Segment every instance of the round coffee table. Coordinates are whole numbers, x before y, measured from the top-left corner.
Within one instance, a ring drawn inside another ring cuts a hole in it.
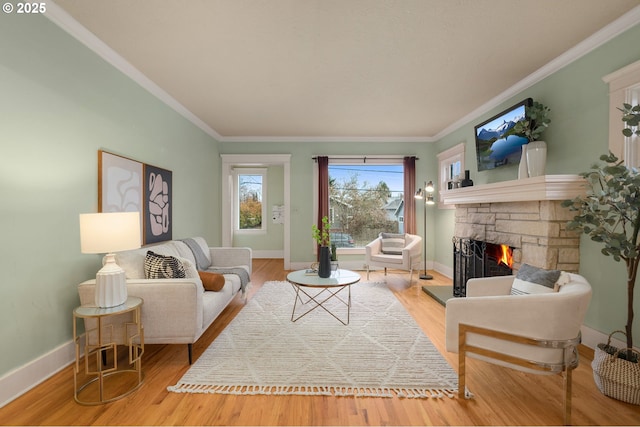
[[[300,270],[292,272],[287,275],[287,279],[292,285],[296,291],[296,293],[291,320],[294,322],[305,316],[316,309],[321,308],[345,325],[349,323],[351,300],[351,285],[360,281],[360,275],[352,271],[343,269],[338,269],[331,272],[331,276],[327,278],[321,278],[316,274],[311,275],[307,274],[306,270]],[[339,301],[341,306],[346,306],[346,321],[337,316],[326,303],[331,300],[335,300]],[[298,305],[298,300],[302,305],[311,304],[310,308],[302,313],[296,316],[296,309]],[[346,289],[347,295],[346,301],[339,293]],[[305,296],[309,299],[304,303],[301,296]]]

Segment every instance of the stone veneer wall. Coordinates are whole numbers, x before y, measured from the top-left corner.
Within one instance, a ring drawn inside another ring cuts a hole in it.
[[[508,202],[456,205],[455,237],[468,238],[498,244],[505,244],[514,248],[514,262],[513,269],[515,273],[523,263],[546,269],[557,269],[572,272],[579,272],[579,233],[566,231],[566,224],[575,214],[561,206],[561,201],[532,201],[528,202]]]

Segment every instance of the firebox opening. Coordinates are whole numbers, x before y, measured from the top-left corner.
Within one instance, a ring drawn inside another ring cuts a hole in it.
[[[456,297],[464,297],[466,294],[466,284],[469,279],[476,278],[502,276],[513,274],[513,248],[507,245],[503,245],[470,239],[458,238],[454,238],[454,268],[453,295]]]
[[[493,258],[499,265],[501,264],[510,268],[514,267],[513,266],[513,248],[507,245],[502,244],[500,245],[488,243],[487,246],[487,256]]]

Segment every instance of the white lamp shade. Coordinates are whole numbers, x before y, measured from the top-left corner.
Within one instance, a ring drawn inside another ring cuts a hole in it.
[[[141,247],[141,239],[140,216],[139,212],[114,212],[110,213],[98,213],[80,214],[80,226],[81,248],[81,253],[109,253],[137,248]]]
[[[429,192],[430,193],[434,192],[434,186],[432,181],[429,181],[425,186],[425,191]]]

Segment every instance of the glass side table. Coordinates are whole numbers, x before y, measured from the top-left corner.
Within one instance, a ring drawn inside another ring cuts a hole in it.
[[[144,302],[141,298],[129,296],[125,303],[115,307],[103,308],[85,305],[75,308],[73,312],[73,333],[76,356],[74,371],[74,397],[76,402],[85,405],[96,405],[111,402],[126,396],[139,388],[142,383],[142,356],[144,352],[144,333],[141,321],[141,308]],[[77,321],[84,321],[85,328],[83,353],[81,353],[83,337],[78,335]],[[118,352],[119,347],[128,347],[128,356]]]

